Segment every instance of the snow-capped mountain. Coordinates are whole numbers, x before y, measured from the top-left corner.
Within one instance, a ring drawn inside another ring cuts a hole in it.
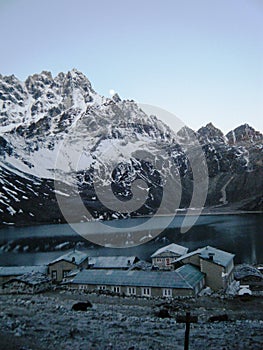
[[[262,196],[263,192],[262,170],[263,152],[263,135],[247,124],[242,125],[231,131],[225,136],[210,123],[204,128],[199,129],[197,133],[206,157],[210,182],[208,195],[206,205],[217,205],[221,203],[237,209],[252,210],[262,210],[263,206]]]
[[[175,182],[174,190],[170,191],[167,200],[173,202],[178,190],[177,183],[181,180],[182,190],[181,207],[187,207],[191,200],[193,185],[193,172],[185,148],[194,139],[198,139],[206,158],[209,176],[209,187],[206,206],[227,205],[235,203],[237,208],[262,209],[262,135],[246,124],[225,135],[210,123],[196,132],[186,127],[180,130],[177,134],[155,116],[146,114],[134,101],[123,100],[116,94],[110,98],[104,97],[95,92],[87,78],[80,72],[74,69],[66,74],[60,73],[55,79],[48,71],[28,77],[25,82],[21,82],[14,76],[0,76],[0,148],[1,186],[0,209],[1,223],[27,224],[64,221],[55,196],[62,197],[69,207],[73,208],[79,194],[85,206],[94,218],[106,219],[126,216],[125,211],[111,209],[111,196],[107,197],[106,188],[110,186],[115,196],[123,201],[123,206],[133,198],[132,184],[133,180],[143,180],[149,189],[141,188],[146,200],[132,215],[155,213],[162,200],[165,182],[169,179]],[[73,211],[72,220],[89,220],[84,210],[75,217]],[[96,190],[99,186],[109,205],[102,203]],[[168,213],[170,209],[166,204],[163,212]],[[58,185],[54,187],[54,177]],[[95,180],[99,183],[94,187]]]

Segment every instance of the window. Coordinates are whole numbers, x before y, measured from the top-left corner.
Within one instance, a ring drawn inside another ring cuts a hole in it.
[[[100,290],[106,290],[106,286],[104,285],[99,285],[97,288]]]
[[[142,296],[151,296],[151,288],[142,288],[141,290]]]
[[[70,271],[71,270],[63,270],[63,278],[65,278]]]
[[[172,289],[163,288],[163,296],[166,297],[172,297]]]
[[[136,287],[127,287],[127,295],[136,295]]]
[[[112,291],[116,293],[120,293],[121,289],[119,286],[113,286],[112,289]]]
[[[56,270],[52,270],[51,273],[51,277],[53,280],[57,280],[57,271]]]
[[[165,261],[166,266],[169,266],[170,264],[170,259],[168,258],[166,258]]]
[[[79,289],[80,289],[84,290],[88,288],[86,285],[79,285]]]

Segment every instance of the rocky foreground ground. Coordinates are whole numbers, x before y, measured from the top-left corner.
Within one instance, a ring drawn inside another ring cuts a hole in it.
[[[181,350],[184,346],[184,339],[185,325],[176,322],[176,316],[190,310],[192,314],[198,316],[198,323],[192,324],[190,334],[190,349],[220,349],[253,350],[262,349],[263,339],[263,297],[234,298],[230,299],[216,297],[200,297],[196,299],[183,299],[170,301],[160,300],[150,300],[138,298],[124,298],[115,296],[76,294],[62,291],[30,296],[31,295],[0,295],[0,349],[11,350],[38,350],[43,349],[84,350],[111,349],[122,350],[175,349]],[[73,311],[72,307],[75,302],[88,300],[92,303],[92,307],[85,311]],[[226,314],[230,320],[221,322],[209,322],[209,317]],[[158,312],[164,309],[168,310],[171,318],[161,318],[157,316]]]

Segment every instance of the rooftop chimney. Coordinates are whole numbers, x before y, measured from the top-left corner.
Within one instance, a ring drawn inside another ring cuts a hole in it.
[[[213,261],[214,257],[214,253],[208,253],[208,259],[212,261]]]

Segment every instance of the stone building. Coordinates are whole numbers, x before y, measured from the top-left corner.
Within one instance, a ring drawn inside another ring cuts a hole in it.
[[[204,279],[205,275],[196,267],[189,265],[185,265],[174,271],[139,271],[109,270],[82,270],[68,285],[70,288],[90,291],[97,290],[109,290],[118,294],[138,296],[149,297],[165,297],[188,296],[196,296],[203,287],[205,282]]]
[[[1,284],[13,278],[27,274],[31,273],[35,273],[38,272],[43,274],[47,274],[47,270],[48,270],[47,266],[44,266],[37,265],[33,266],[1,266],[0,269],[0,284]]]
[[[89,259],[86,253],[81,252],[76,250],[75,250],[65,254],[54,260],[48,264],[48,273],[53,282],[61,282],[67,275],[70,271],[78,269],[84,269],[88,267]]]
[[[166,270],[173,269],[172,261],[176,260],[175,259],[180,257],[188,252],[188,248],[187,248],[173,243],[171,244],[163,247],[159,249],[151,255],[152,261],[152,266],[157,268]]]
[[[234,254],[229,253],[224,251],[210,246],[203,247],[205,248],[200,248],[181,257],[172,262],[175,268],[178,268],[178,266],[186,264],[191,264],[198,267],[205,275],[205,281],[207,286],[216,291],[221,289],[225,290],[228,286],[234,279]]]
[[[50,278],[48,278],[46,274],[43,274],[39,272],[34,272],[32,273],[28,273],[21,276],[18,276],[10,279],[2,284],[2,288],[1,292],[3,293],[18,294],[33,294],[43,292],[49,290],[51,287],[51,282]]]
[[[255,267],[247,264],[243,264],[235,267],[234,275],[236,280],[239,281],[240,285],[245,285],[249,286],[250,289],[254,291],[263,291],[263,274]]]

